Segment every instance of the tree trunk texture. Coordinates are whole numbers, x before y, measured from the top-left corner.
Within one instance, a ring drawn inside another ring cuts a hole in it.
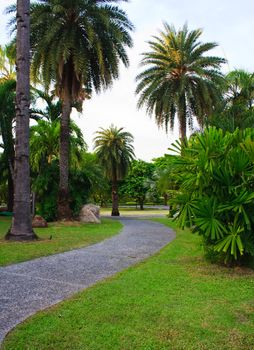
[[[111,216],[120,216],[119,210],[118,195],[118,186],[116,177],[114,174],[112,181],[112,211]]]
[[[168,195],[167,193],[164,193],[163,198],[164,196],[164,206],[167,206],[168,204],[168,198],[169,200]]]
[[[13,142],[9,148],[8,154],[9,152],[8,163],[8,192],[7,205],[7,209],[9,212],[13,212],[14,206],[14,171],[15,153],[14,145]]]
[[[30,96],[30,17],[29,13],[30,7],[30,0],[17,0],[17,54],[16,58],[17,70],[16,101],[16,127],[15,150],[14,183],[14,213],[11,227],[5,239],[14,240],[32,240],[37,238],[32,228],[30,194],[30,178],[29,155],[29,118]]]
[[[70,93],[66,92],[63,100],[62,115],[60,129],[60,156],[59,163],[60,177],[58,197],[58,206],[57,210],[58,220],[72,220],[72,212],[70,206],[69,183],[69,153],[70,125],[71,103],[71,98]]]
[[[186,136],[186,129],[187,131],[186,122],[186,117],[182,112],[179,116],[180,132],[180,136],[181,140],[184,140]]]
[[[185,95],[182,95],[180,98],[180,103],[178,111],[180,135],[181,140],[184,140],[186,136],[187,127],[187,123],[186,106],[186,100]]]
[[[8,177],[8,192],[7,205],[7,209],[9,212],[13,212],[14,202],[14,184],[12,176],[10,171],[9,170]]]

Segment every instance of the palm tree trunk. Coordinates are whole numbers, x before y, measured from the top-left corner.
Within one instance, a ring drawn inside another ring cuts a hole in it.
[[[8,157],[8,191],[7,208],[9,212],[13,212],[14,202],[14,170],[15,152],[13,139],[11,139],[12,141],[9,146],[10,146],[8,149],[9,156]]]
[[[186,117],[184,113],[180,113],[179,118],[180,130],[179,128],[180,133],[180,137],[182,140],[185,139],[186,135]]]
[[[58,197],[58,206],[57,211],[59,220],[70,220],[72,217],[72,213],[70,207],[69,184],[69,149],[70,127],[71,101],[71,97],[67,88],[63,100],[62,115],[61,119],[60,134],[60,157],[59,161],[60,177]]]
[[[182,95],[180,98],[179,103],[179,107],[178,111],[179,115],[178,114],[179,120],[179,126],[180,136],[181,140],[185,139],[186,135],[187,126],[186,113],[186,100],[185,95]]]
[[[15,151],[14,189],[14,214],[11,227],[5,239],[18,240],[32,240],[37,238],[32,228],[30,196],[30,178],[29,155],[29,118],[30,96],[30,18],[29,14],[30,4],[30,0],[17,0],[17,55],[16,59],[17,63],[16,107],[16,128]]]
[[[164,206],[167,206],[168,204],[168,194],[166,193],[163,194],[164,202]]]
[[[7,205],[7,209],[9,212],[13,212],[14,200],[14,185],[12,176],[10,171],[8,171],[8,192]]]
[[[140,210],[144,210],[144,199],[142,196],[139,200]]]
[[[112,211],[111,216],[120,216],[119,210],[118,195],[118,187],[116,175],[114,174],[112,181]]]

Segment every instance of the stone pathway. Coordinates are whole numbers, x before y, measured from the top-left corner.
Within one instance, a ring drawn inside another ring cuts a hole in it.
[[[0,268],[0,343],[8,331],[31,315],[39,311],[59,302],[75,293],[88,287],[103,279],[116,273],[148,257],[158,251],[168,243],[173,240],[175,236],[174,232],[165,226],[151,221],[124,218],[120,221],[125,225],[120,234],[97,244],[63,253],[41,258],[26,262]]]

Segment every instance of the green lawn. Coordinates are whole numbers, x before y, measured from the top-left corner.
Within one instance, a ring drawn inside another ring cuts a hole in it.
[[[103,219],[101,224],[86,224],[72,223],[68,224],[56,223],[49,224],[49,228],[35,229],[35,230],[40,239],[39,241],[19,243],[15,242],[5,241],[4,237],[10,225],[10,218],[0,217],[0,266],[16,263],[43,256],[45,256],[62,252],[96,243],[117,233],[121,230],[122,226],[120,222],[109,219]],[[51,235],[53,239],[49,239]]]
[[[230,269],[206,263],[202,257],[202,250],[199,238],[186,231],[177,231],[177,239],[171,243],[158,254],[148,260],[88,289],[69,300],[38,314],[19,326],[9,334],[2,349],[25,350],[55,349],[60,350],[181,350],[254,350],[254,274],[252,270],[236,268]],[[156,219],[160,222],[171,225],[167,219]]]

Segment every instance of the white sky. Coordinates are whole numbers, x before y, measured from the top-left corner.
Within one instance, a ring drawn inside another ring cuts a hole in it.
[[[120,6],[125,9],[136,28],[133,34],[134,48],[129,51],[130,65],[128,69],[121,69],[120,79],[116,81],[112,89],[98,96],[94,95],[91,100],[85,102],[83,114],[75,119],[82,130],[86,141],[92,151],[92,140],[96,131],[101,127],[107,128],[112,123],[120,127],[124,127],[134,135],[136,156],[145,160],[149,160],[167,153],[167,149],[178,135],[178,129],[167,135],[164,130],[158,130],[155,122],[146,115],[144,110],[137,111],[136,105],[137,99],[134,94],[135,88],[135,77],[140,70],[138,66],[140,59],[140,54],[147,50],[146,42],[162,28],[162,22],[166,21],[177,28],[187,22],[190,29],[200,27],[204,29],[202,41],[216,41],[221,46],[213,53],[227,58],[230,64],[224,67],[226,71],[230,69],[241,68],[254,72],[254,42],[253,38],[254,28],[253,14],[254,10],[254,0],[248,0],[155,0],[133,0],[128,3],[124,3]],[[6,26],[7,18],[2,14],[5,7],[13,3],[13,0],[0,0],[0,21],[1,25],[0,36],[0,45],[8,41]]]

